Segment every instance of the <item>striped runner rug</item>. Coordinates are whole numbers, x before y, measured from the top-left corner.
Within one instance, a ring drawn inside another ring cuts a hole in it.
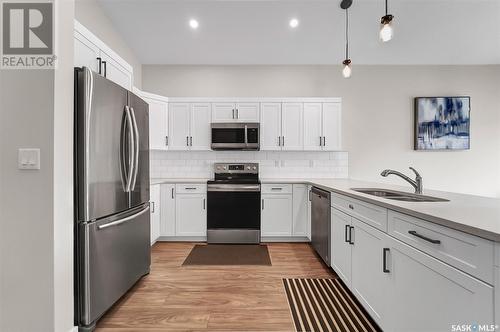
[[[377,326],[354,299],[350,293],[338,279],[283,279],[284,286],[294,323],[296,331],[301,332],[364,332],[381,331]]]

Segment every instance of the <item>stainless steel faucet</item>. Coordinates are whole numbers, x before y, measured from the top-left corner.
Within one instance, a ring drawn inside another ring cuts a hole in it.
[[[422,194],[423,192],[423,180],[421,176],[413,167],[409,167],[415,174],[417,179],[413,180],[404,174],[398,171],[387,169],[381,172],[381,176],[386,177],[391,174],[396,175],[402,178],[411,184],[415,189],[415,193],[418,194]]]

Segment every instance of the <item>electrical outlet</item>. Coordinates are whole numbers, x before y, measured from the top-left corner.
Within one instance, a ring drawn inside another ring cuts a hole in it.
[[[23,170],[39,170],[40,168],[40,149],[35,149],[31,148],[29,149],[19,149],[18,152],[18,169]]]

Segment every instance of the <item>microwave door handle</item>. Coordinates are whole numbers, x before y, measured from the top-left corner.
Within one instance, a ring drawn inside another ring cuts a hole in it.
[[[248,127],[246,124],[244,127],[245,143],[245,147],[248,148]]]

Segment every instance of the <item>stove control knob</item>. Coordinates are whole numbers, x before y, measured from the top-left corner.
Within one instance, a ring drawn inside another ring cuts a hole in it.
[[[252,167],[253,170],[257,170],[257,167],[255,166]]]
[[[223,169],[226,170],[226,166],[224,166]]]
[[[217,170],[220,170],[221,168],[221,166],[217,166]]]
[[[250,170],[252,168],[249,166],[247,166],[247,170]]]

